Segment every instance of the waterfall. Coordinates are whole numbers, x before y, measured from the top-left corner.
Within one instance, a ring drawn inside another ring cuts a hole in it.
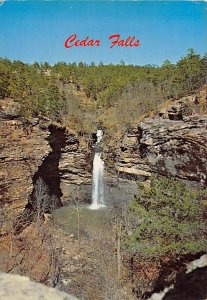
[[[98,147],[100,142],[101,142],[103,134],[103,130],[97,130],[97,139],[94,158],[93,163],[93,169],[92,188],[92,204],[90,205],[90,209],[98,209],[104,206],[104,162],[101,157],[102,152],[101,151],[100,147]]]

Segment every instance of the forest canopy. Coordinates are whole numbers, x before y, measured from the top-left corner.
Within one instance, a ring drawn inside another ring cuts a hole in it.
[[[104,65],[102,62],[97,65],[93,62],[89,65],[82,62],[78,63],[71,63],[59,62],[52,66],[48,63],[39,63],[27,64],[20,61],[11,61],[5,58],[0,58],[0,98],[12,98],[21,104],[21,114],[26,118],[34,117],[39,114],[44,114],[53,119],[61,122],[65,119],[70,118],[76,123],[82,120],[80,113],[81,105],[71,90],[71,86],[78,91],[82,91],[89,100],[93,102],[93,107],[96,112],[98,107],[103,111],[110,110],[110,113],[115,114],[116,123],[123,123],[123,115],[128,109],[132,108],[132,115],[130,112],[126,118],[126,123],[132,123],[132,119],[135,119],[142,114],[155,109],[157,105],[169,99],[177,99],[183,96],[189,95],[207,83],[207,55],[202,56],[196,53],[193,49],[189,49],[187,55],[183,57],[175,64],[167,60],[160,66],[148,65],[143,66],[125,65],[123,60],[117,65]],[[87,119],[85,111],[83,110],[81,113]]]

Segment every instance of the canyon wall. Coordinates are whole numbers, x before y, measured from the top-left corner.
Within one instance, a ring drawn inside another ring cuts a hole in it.
[[[19,113],[20,108],[18,104],[11,99],[0,100],[0,220],[1,224],[5,224],[5,220],[8,220],[21,214],[28,203],[29,198],[32,193],[36,181],[40,176],[48,186],[50,194],[55,194],[58,198],[62,197],[62,203],[76,199],[82,195],[84,201],[87,189],[88,193],[88,202],[91,193],[92,163],[93,154],[90,147],[86,147],[86,143],[81,143],[79,138],[57,124],[50,124],[50,121],[42,118],[34,118],[26,122],[20,118]],[[80,193],[81,188],[84,192]]]
[[[49,131],[40,127],[37,119],[33,119],[29,125],[25,125],[18,117],[19,108],[18,104],[8,99],[4,100],[0,100],[0,197],[1,219],[2,223],[5,218],[9,218],[12,214],[17,215],[23,211],[28,202],[28,198],[32,191],[33,187],[32,179],[43,159],[47,156],[51,149],[46,139],[49,135]]]
[[[91,198],[92,169],[94,152],[92,146],[92,141],[87,141],[69,132],[57,124],[49,125],[50,121],[35,117],[26,123],[19,117],[19,104],[10,99],[0,100],[0,216],[3,224],[4,218],[13,214],[17,215],[21,213],[27,204],[37,178],[41,176],[49,187],[51,193],[61,198],[62,204],[71,203],[78,200],[90,204]],[[136,180],[145,180],[155,173],[166,176],[170,176],[205,185],[207,181],[207,116],[206,111],[207,105],[206,88],[193,96],[184,98],[177,101],[170,101],[157,112],[143,119],[141,123],[127,131],[120,141],[119,146],[110,152],[104,143],[105,179],[105,197],[114,203],[132,199],[133,195],[137,193]]]
[[[60,178],[60,186],[62,193],[62,197],[61,199],[63,204],[69,202],[74,204],[77,201],[83,202],[85,203],[90,202],[91,198],[92,171],[93,153],[92,148],[85,142],[71,135],[66,135],[66,144],[61,153],[61,157],[59,162]]]
[[[113,152],[113,159],[117,173],[121,177],[141,180],[145,180],[155,173],[165,176],[170,176],[206,185],[207,183],[207,117],[206,110],[207,108],[206,89],[196,95],[184,98],[178,101],[171,101],[166,108],[164,108],[152,116],[146,118],[137,126],[129,130],[124,136],[118,149]]]

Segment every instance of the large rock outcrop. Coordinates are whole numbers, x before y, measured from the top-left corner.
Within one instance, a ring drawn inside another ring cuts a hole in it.
[[[207,106],[206,97],[206,90],[193,96],[184,98],[178,101],[170,102],[166,108],[162,109],[155,115],[144,119],[137,127],[130,130],[125,134],[121,143],[120,148],[116,151],[115,166],[118,173],[121,177],[139,179],[148,179],[153,173],[157,173],[161,175],[175,177],[186,180],[198,182],[202,184],[207,184],[207,117],[206,110]]]
[[[4,273],[0,273],[0,299],[5,300],[15,300],[13,299],[19,300],[17,299],[26,300],[78,300],[75,297],[63,292],[53,288],[48,287],[38,283],[33,282],[27,277],[22,276],[18,275],[13,275]]]
[[[49,120],[37,118],[32,119],[26,123],[19,116],[20,105],[11,99],[0,100],[0,206],[1,210],[0,212],[1,222],[5,224],[5,216],[8,220],[12,215],[16,216],[20,214],[28,203],[29,197],[32,193],[36,181],[40,176],[47,185],[50,193],[62,198],[62,203],[81,197],[84,201],[87,193],[89,201],[91,193],[92,165],[92,161],[93,153],[90,147],[87,147],[86,143],[73,134],[69,133],[66,129],[57,124],[52,125]]]
[[[139,152],[153,172],[156,172],[165,176],[171,176],[203,183],[207,183],[207,116],[192,116],[180,121],[175,121],[159,119],[147,119],[142,123],[140,125],[140,129]]]
[[[18,112],[19,108],[18,104],[8,99],[4,100],[0,100],[0,194],[1,222],[4,216],[8,217],[13,214],[17,215],[22,212],[28,202],[28,197],[32,191],[33,187],[33,182],[32,180],[33,176],[38,169],[38,167],[51,150],[47,140],[45,139],[49,136],[49,131],[40,127],[37,119],[33,119],[30,124],[26,126],[18,117]]]
[[[86,142],[82,141],[76,137],[71,135],[66,135],[66,146],[62,149],[59,163],[60,177],[60,185],[62,193],[62,202],[64,203],[68,201],[75,201],[78,199],[87,202],[90,200],[91,196],[92,170],[92,165],[93,153],[92,149],[88,146]]]

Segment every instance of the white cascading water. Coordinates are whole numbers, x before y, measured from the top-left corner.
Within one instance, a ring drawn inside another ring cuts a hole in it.
[[[93,165],[93,169],[92,188],[92,204],[90,205],[90,209],[98,209],[102,207],[104,207],[104,162],[101,157],[101,154],[100,149],[97,149],[94,156]],[[97,130],[97,140],[96,145],[99,146],[97,145],[101,142],[103,135],[103,131],[101,130]]]

